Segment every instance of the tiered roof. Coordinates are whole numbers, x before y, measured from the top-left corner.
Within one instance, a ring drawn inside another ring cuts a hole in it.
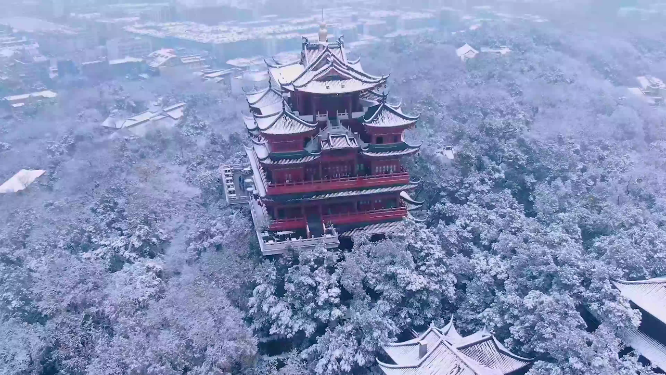
[[[362,150],[362,154],[367,157],[374,158],[399,157],[405,156],[412,155],[418,152],[420,148],[420,145],[412,145],[405,142],[398,142],[400,143],[386,144],[369,144]]]
[[[302,54],[300,61],[287,64],[280,64],[275,61],[266,61],[269,67],[269,73],[274,80],[281,85],[284,90],[306,92],[316,94],[335,94],[355,92],[371,89],[385,84],[387,76],[375,76],[368,74],[363,71],[359,60],[348,62],[344,50],[344,42],[340,39],[336,42],[330,43],[326,41],[315,43],[311,43],[305,38]]]
[[[313,132],[317,130],[317,123],[310,123],[302,119],[293,113],[283,104],[281,108],[275,113],[264,115],[259,115],[253,114],[252,119],[248,116],[244,116],[244,121],[248,131],[255,134],[258,132],[264,135],[294,135]]]
[[[414,125],[418,120],[420,116],[411,116],[403,113],[400,106],[392,106],[386,102],[386,95],[382,95],[378,104],[369,108],[363,119],[363,123],[365,126],[377,128],[398,128],[402,127],[406,128]]]
[[[351,149],[355,149],[359,148],[358,141],[353,137],[346,134],[328,134],[328,136],[320,139],[321,150],[334,150]]]
[[[253,140],[253,147],[252,149],[256,155],[259,161],[263,164],[286,165],[307,163],[315,160],[319,158],[321,154],[315,153],[311,153],[307,151],[303,151],[282,153],[271,153],[267,143]]]
[[[530,365],[533,360],[521,357],[512,353],[485,329],[469,336],[463,337],[456,331],[452,319],[446,326],[440,329],[432,326],[416,338],[402,343],[386,344],[383,349],[395,363],[394,365],[378,362],[381,369],[388,375],[398,374],[431,375],[457,375],[461,374],[478,375],[498,375],[511,374]]]
[[[280,110],[280,108],[284,99],[280,92],[269,86],[268,88],[250,93],[246,94],[246,98],[249,106],[252,109],[258,110],[261,114],[265,114],[274,113]]]

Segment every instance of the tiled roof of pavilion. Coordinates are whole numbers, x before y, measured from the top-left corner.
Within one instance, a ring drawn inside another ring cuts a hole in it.
[[[444,340],[439,340],[423,357],[414,362],[407,364],[398,364],[392,365],[378,361],[379,368],[387,375],[502,375],[497,371],[477,364],[473,361],[458,352],[451,344]]]
[[[286,165],[306,163],[319,159],[320,155],[318,154],[312,154],[307,152],[303,152],[284,154],[279,154],[271,153],[266,144],[260,144],[254,143],[253,149],[260,163],[270,165]]]
[[[532,363],[531,359],[521,357],[512,353],[506,348],[491,334],[484,330],[472,335],[464,338],[456,344],[457,349],[470,358],[487,367],[499,370],[504,374],[508,374],[528,366]]]
[[[666,324],[666,277],[656,278],[640,281],[613,281],[614,285],[618,288],[623,296],[665,324]]]
[[[622,335],[622,339],[626,345],[628,345],[650,361],[652,365],[654,365],[662,369],[666,369],[666,347],[658,341],[645,334],[637,329],[633,328],[624,331]]]
[[[339,234],[342,237],[351,237],[358,234],[381,234],[400,233],[404,228],[402,219],[398,221],[386,222],[373,224],[360,227],[348,230]]]
[[[256,156],[259,162],[263,164],[284,165],[297,164],[310,162],[318,159],[320,155],[316,153],[311,153],[306,151],[282,153],[271,153],[268,143],[260,136],[254,136],[256,137],[251,137],[252,145],[251,149]]]
[[[281,104],[284,99],[281,93],[269,86],[268,88],[250,93],[246,94],[246,98],[250,108],[258,109],[263,114],[275,113],[276,111],[280,110]]]
[[[366,148],[362,149],[362,155],[369,157],[400,157],[414,154],[419,151],[421,145],[411,145],[405,142],[398,142],[400,143],[388,144],[369,144]]]
[[[372,76],[359,72],[348,66],[344,66],[334,59],[330,59],[318,69],[307,69],[292,82],[285,87],[289,90],[294,90],[322,94],[329,94],[355,92],[374,88],[386,82],[387,76],[380,77]]]
[[[419,118],[419,116],[412,116],[404,114],[399,106],[393,106],[387,103],[386,102],[386,95],[383,95],[378,104],[368,109],[363,119],[363,123],[365,126],[385,128],[390,127],[408,127],[414,125]]]
[[[304,67],[297,61],[295,62],[283,65],[276,64],[272,64],[269,62],[267,62],[269,73],[274,80],[280,85],[286,85],[290,83],[304,71]]]
[[[457,332],[452,319],[447,325],[440,329],[432,326],[416,338],[402,343],[386,344],[384,350],[396,364],[388,367],[380,362],[380,367],[387,375],[398,374],[439,374],[459,374],[451,371],[456,368],[460,369],[460,373],[479,374],[495,374],[500,375],[512,373],[531,365],[533,360],[515,355],[506,348],[492,335],[484,329],[472,335],[463,337]],[[441,343],[448,344],[452,353],[444,353],[437,351]],[[421,356],[420,347],[424,344],[427,351],[426,356]],[[429,355],[442,357],[436,360],[424,361]],[[461,362],[468,364],[469,370],[465,369]],[[402,373],[396,370],[405,369]]]
[[[259,132],[268,135],[293,135],[317,131],[317,123],[310,123],[293,114],[284,104],[276,113],[264,115],[253,115],[253,121],[250,120],[249,116],[244,116],[244,121],[247,128],[251,133]]]
[[[307,67],[313,64],[325,54],[329,54],[333,56],[343,63],[347,63],[347,58],[342,39],[339,39],[334,42],[311,42],[306,38],[304,38],[303,48],[301,58],[301,64]],[[354,63],[358,63],[357,59]]]
[[[360,147],[356,139],[346,134],[328,134],[328,136],[320,139],[321,150],[332,150],[351,149],[355,149]]]
[[[424,203],[423,201],[418,201],[412,198],[406,191],[401,191],[400,196],[403,201],[409,210],[414,210],[422,207]]]
[[[384,95],[374,90],[369,90],[362,92],[359,97],[361,99],[372,103],[379,104],[380,100],[384,97]]]

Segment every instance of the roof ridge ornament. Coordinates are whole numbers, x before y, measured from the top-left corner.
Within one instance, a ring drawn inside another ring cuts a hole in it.
[[[385,91],[383,91],[380,98],[380,103],[385,104],[387,103],[388,93]]]
[[[318,34],[320,43],[326,43],[328,40],[328,32],[326,28],[326,24],[324,20],[324,10],[322,7],[322,19],[320,25],[319,33]]]

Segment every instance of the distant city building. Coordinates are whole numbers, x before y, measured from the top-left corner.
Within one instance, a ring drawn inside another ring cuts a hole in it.
[[[121,114],[117,113],[112,113],[102,124],[102,126],[110,129],[121,130],[126,130],[135,135],[142,137],[146,135],[149,131],[161,129],[169,129],[175,127],[183,120],[186,108],[186,103],[179,103],[174,105],[162,108],[156,106],[140,114],[131,117],[123,118]]]
[[[387,375],[509,375],[521,375],[526,373],[534,360],[515,355],[505,347],[491,334],[484,329],[468,336],[462,336],[457,332],[452,319],[447,325],[441,328],[432,326],[415,338],[406,342],[387,344],[383,346],[383,350],[393,363],[383,362],[378,359],[379,368]]]
[[[103,5],[99,8],[106,18],[130,18],[134,17],[153,22],[169,22],[174,20],[176,12],[175,6],[169,2],[120,2]]]
[[[238,73],[238,69],[205,69],[199,73],[203,80],[216,83],[223,83],[227,85],[231,85],[231,81],[233,76]],[[234,92],[234,94],[238,94],[242,92],[242,83],[239,87],[238,92]]]
[[[19,79],[26,85],[32,85],[38,82],[47,82],[49,79],[49,75],[50,63],[49,59],[34,50],[26,50],[21,51],[19,54],[13,56],[13,60],[9,63],[9,71],[11,75]]]
[[[109,60],[116,60],[128,57],[139,58],[146,58],[152,51],[151,42],[143,38],[133,37],[131,38],[119,38],[111,39],[106,42],[107,56]]]
[[[80,65],[81,73],[88,78],[97,79],[105,78],[109,73],[109,68],[107,60],[96,60],[84,62]]]
[[[500,46],[496,48],[492,48],[482,47],[481,50],[482,53],[486,53],[500,55],[505,55],[509,54],[512,50],[508,47],[504,46]]]
[[[8,96],[3,98],[2,101],[5,105],[16,109],[40,103],[46,103],[54,101],[58,94],[49,90],[43,91],[24,94]]]
[[[8,17],[10,18],[0,19],[0,24],[5,24],[11,26],[15,31],[21,35],[27,36],[38,43],[41,52],[50,56],[55,57],[63,56],[86,48],[92,48],[98,44],[98,40],[94,30],[89,30],[51,22],[41,19],[29,17]]]
[[[664,96],[666,93],[666,84],[661,80],[655,77],[649,76],[640,76],[636,78],[640,86],[640,87],[629,88],[628,91],[645,102],[651,105],[659,105],[664,104]]]
[[[143,59],[132,57],[119,58],[121,59],[108,60],[109,72],[113,75],[137,75],[143,73],[146,69],[146,65]]]
[[[77,75],[78,74],[78,70],[76,66],[72,60],[58,60],[57,63],[57,67],[58,77],[61,78],[67,76]]]
[[[661,79],[651,76],[640,76],[636,78],[639,83],[640,87],[646,95],[659,97],[663,97],[666,92],[666,85]]]
[[[632,307],[639,309],[642,316],[641,324],[637,329],[633,328],[625,330],[622,339],[626,345],[632,348],[643,357],[650,361],[652,365],[666,372],[666,277],[639,281],[615,281],[614,284],[623,296],[631,302]]]
[[[193,55],[181,56],[179,57],[174,49],[160,49],[149,54],[146,60],[148,65],[153,69],[157,69],[176,66],[183,66],[195,70],[204,68],[208,62],[208,57],[201,55]]]

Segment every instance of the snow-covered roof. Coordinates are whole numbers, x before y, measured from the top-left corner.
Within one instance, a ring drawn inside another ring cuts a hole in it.
[[[11,102],[22,101],[31,98],[42,98],[46,99],[53,98],[57,97],[57,93],[49,90],[45,90],[45,91],[16,95],[4,97],[3,100]]]
[[[421,145],[411,145],[405,142],[398,142],[400,143],[388,144],[370,144],[362,150],[362,155],[369,157],[399,157],[406,156],[414,154],[419,151]]]
[[[393,106],[386,103],[386,98],[384,95],[380,100],[379,104],[369,108],[364,117],[363,122],[366,126],[383,128],[390,127],[408,127],[414,125],[419,118],[419,116],[412,116],[404,114],[399,106]]]
[[[291,83],[295,79],[304,71],[304,67],[298,63],[293,63],[291,64],[271,67],[269,65],[269,72],[271,76],[277,83],[281,85],[285,85]]]
[[[424,28],[420,28],[407,30],[397,30],[388,34],[384,35],[384,38],[389,38],[389,39],[393,38],[402,37],[414,36],[424,34],[431,34],[437,31],[435,28],[428,27]]]
[[[262,164],[283,165],[293,165],[311,162],[320,158],[320,154],[312,154],[307,152],[303,152],[287,155],[284,157],[276,157],[272,155],[265,144],[255,143],[252,149],[257,158]]]
[[[17,16],[13,17],[9,17],[0,19],[0,25],[8,25],[19,32],[43,34],[66,35],[76,35],[79,30],[62,24],[57,24],[41,19],[29,17]]]
[[[440,329],[432,326],[415,338],[406,342],[387,344],[382,348],[396,364],[392,366],[380,363],[380,367],[387,375],[398,374],[431,374],[435,375],[448,374],[509,374],[529,366],[534,360],[515,355],[506,348],[492,335],[484,329],[466,337],[462,337],[455,328],[453,318],[448,324]],[[439,348],[443,342],[451,351],[444,354]],[[423,360],[429,356],[442,357],[437,359]],[[459,367],[462,372],[454,372],[455,367]],[[402,368],[406,372],[397,372]],[[468,365],[466,369],[461,364]],[[424,349],[428,352],[424,356]]]
[[[618,288],[623,296],[665,324],[666,324],[666,277],[656,278],[640,281],[614,281],[614,285]]]
[[[109,116],[102,124],[103,127],[115,129],[127,129],[136,135],[141,136],[145,135],[149,127],[154,128],[170,128],[178,124],[184,115],[186,103],[179,103],[171,106],[158,109],[153,109],[125,119],[117,118],[113,115]]]
[[[481,52],[486,53],[491,53],[495,54],[504,55],[508,54],[512,51],[509,47],[503,46],[499,46],[501,47],[493,48],[483,47],[481,48]]]
[[[471,58],[474,58],[479,52],[468,44],[465,44],[465,45],[457,49],[456,52],[457,56],[460,58],[464,61]]]
[[[631,87],[633,88],[628,88],[628,91],[633,95],[642,101],[650,105],[656,105],[661,102],[663,102],[663,98],[657,96],[649,95],[642,89],[638,87]]]
[[[263,56],[252,56],[254,57],[242,58],[237,58],[226,61],[226,64],[234,67],[243,68],[249,67],[251,66],[263,64],[264,60]]]
[[[399,365],[399,364],[392,365],[378,361],[379,368],[387,375],[503,375],[498,370],[494,370],[478,364],[458,352],[451,344],[444,340],[440,340],[422,357],[418,361],[408,364]]]
[[[161,49],[153,52],[149,54],[147,58],[149,67],[158,68],[166,63],[170,60],[177,57],[176,52],[172,49]]]
[[[237,70],[231,69],[223,69],[224,70],[203,71],[205,72],[201,75],[204,79],[209,80],[220,78],[224,76],[230,75],[236,71]]]
[[[287,64],[280,64],[275,59],[266,62],[269,68],[269,73],[275,82],[288,91],[299,91],[317,94],[336,94],[356,92],[374,88],[386,82],[387,76],[374,76],[367,73],[363,70],[359,60],[348,61],[344,48],[344,43],[341,38],[336,42],[309,42],[306,38],[303,47],[301,60]]]
[[[322,138],[320,141],[322,150],[332,150],[351,149],[355,149],[359,147],[359,145],[356,139],[346,134],[328,134],[328,137]]]
[[[266,115],[254,115],[254,121],[248,121],[249,119],[245,117],[245,122],[246,126],[250,132],[254,131],[258,131],[263,134],[272,135],[293,135],[315,131],[317,128],[317,123],[310,123],[300,118],[283,106],[278,112]]]
[[[124,58],[111,60],[108,61],[109,65],[116,65],[130,63],[140,63],[144,60],[140,58],[130,57],[129,56]]]
[[[372,224],[356,228],[340,233],[340,237],[352,237],[359,234],[384,234],[399,233],[403,228],[403,221],[395,221],[391,222],[388,222]]]
[[[280,110],[281,104],[284,99],[281,93],[269,86],[268,88],[256,91],[246,94],[246,98],[250,107],[259,110],[263,114],[274,113]]]
[[[662,369],[666,369],[666,348],[664,345],[636,329],[632,329],[624,331],[622,338],[624,343],[635,350],[650,361],[652,365],[656,366]]]
[[[31,184],[39,177],[46,172],[43,170],[30,170],[22,169],[17,173],[0,186],[0,194],[17,192],[25,189]]]
[[[661,79],[651,76],[640,76],[636,78],[642,89],[653,88],[662,89],[666,89],[666,85]]]

